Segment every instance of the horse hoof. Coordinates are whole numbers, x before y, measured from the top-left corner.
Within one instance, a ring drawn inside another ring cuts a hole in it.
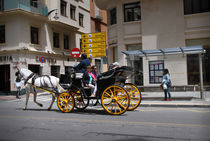
[[[23,110],[27,110],[27,108],[23,108]]]
[[[49,111],[52,109],[50,108],[46,109]]]

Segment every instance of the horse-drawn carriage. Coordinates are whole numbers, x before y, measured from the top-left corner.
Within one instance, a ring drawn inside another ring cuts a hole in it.
[[[90,97],[91,93],[91,89],[90,88],[83,85],[82,76],[81,74],[74,73],[74,72],[65,77],[70,82],[63,85],[62,85],[67,92],[67,93],[60,93],[57,99],[57,105],[59,109],[63,112],[71,112],[74,108],[74,107],[78,109],[78,110],[82,110],[86,108],[89,104],[89,100],[96,99],[96,101],[100,101],[100,103],[104,109],[104,110],[110,114],[118,115],[122,114],[128,110],[133,110],[138,107],[141,101],[141,94],[139,90],[134,84],[130,83],[125,83],[128,76],[132,74],[133,71],[131,67],[122,66],[122,67],[117,68],[113,69],[101,74],[98,78],[97,85],[97,90],[96,97]]]
[[[35,89],[40,89],[47,92],[52,93],[52,101],[48,109],[50,110],[57,96],[57,105],[59,109],[63,112],[71,112],[75,107],[79,110],[83,110],[89,105],[89,101],[93,99],[100,102],[105,111],[111,114],[118,115],[122,114],[128,110],[133,110],[138,107],[141,101],[141,94],[138,88],[134,84],[130,83],[126,83],[128,76],[133,74],[133,71],[131,67],[122,66],[117,68],[113,69],[101,74],[98,78],[97,83],[97,90],[96,97],[90,97],[91,93],[91,89],[89,87],[85,87],[82,80],[82,75],[77,73],[73,72],[66,76],[64,76],[67,80],[63,86],[63,89],[59,83],[59,78],[52,76],[42,76],[40,77],[35,74],[29,70],[23,68],[18,70],[17,75],[20,75],[24,81],[26,85],[26,100],[25,109],[27,109],[28,100],[31,92],[34,93],[34,102],[42,107],[42,104],[36,101],[37,93]]]

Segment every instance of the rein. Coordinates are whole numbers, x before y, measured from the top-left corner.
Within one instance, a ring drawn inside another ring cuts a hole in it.
[[[31,73],[27,78],[24,83],[25,86],[26,84],[27,83],[29,79],[33,77],[34,73]]]

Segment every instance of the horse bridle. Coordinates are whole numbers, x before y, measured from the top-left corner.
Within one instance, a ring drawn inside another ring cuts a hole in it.
[[[24,85],[26,85],[26,84],[30,78],[32,78],[34,75],[33,71],[25,80]]]

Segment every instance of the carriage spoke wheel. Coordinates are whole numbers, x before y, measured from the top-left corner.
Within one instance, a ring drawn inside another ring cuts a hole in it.
[[[129,83],[126,83],[124,86],[125,89],[129,95],[130,99],[130,104],[128,110],[133,110],[137,108],[141,102],[142,97],[141,99],[141,93],[137,87],[133,84]]]
[[[75,106],[74,101],[74,99],[72,95],[68,93],[62,93],[58,96],[57,101],[57,105],[60,111],[65,112],[71,112],[74,108],[74,104]]]
[[[84,110],[89,104],[89,99],[85,99],[82,93],[79,89],[75,89],[77,90],[73,90],[69,92],[74,96],[75,102],[75,107],[79,110]]]
[[[129,96],[125,89],[121,87],[116,85],[111,85],[113,86],[110,86],[103,91],[101,98],[101,103],[105,111],[106,111],[111,114],[115,115],[119,115],[125,113],[129,106]]]

